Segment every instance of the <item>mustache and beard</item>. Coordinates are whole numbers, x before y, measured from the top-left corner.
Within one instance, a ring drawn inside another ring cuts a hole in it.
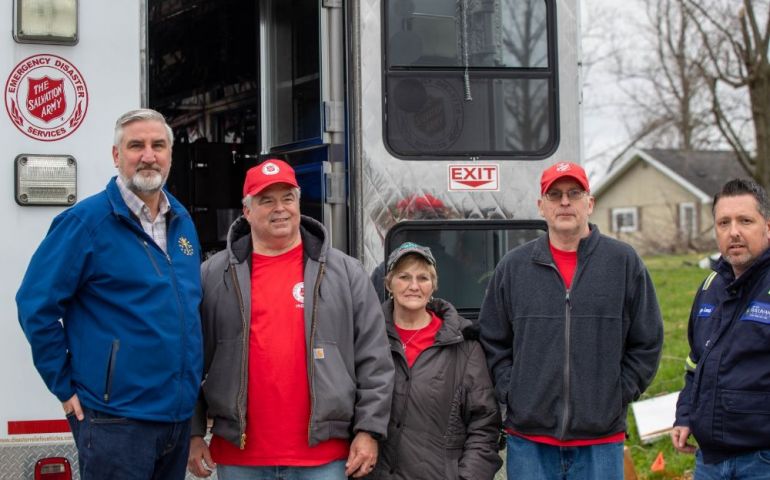
[[[128,177],[122,172],[120,172],[121,179],[130,190],[136,193],[153,193],[157,192],[163,187],[167,180],[168,172],[164,175],[163,171],[156,165],[140,165],[137,169],[132,177]]]

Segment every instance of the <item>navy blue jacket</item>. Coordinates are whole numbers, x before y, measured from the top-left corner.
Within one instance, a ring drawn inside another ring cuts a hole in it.
[[[723,259],[719,260],[696,294],[689,321],[688,334],[690,349],[684,388],[678,399],[675,426],[688,426],[702,450],[705,463],[716,463],[731,456],[770,448],[770,250],[768,250],[745,272],[736,280],[731,266]]]
[[[113,177],[105,190],[80,202],[54,219],[47,235],[33,256],[16,298],[20,323],[31,345],[35,365],[50,391],[63,403],[76,393],[84,406],[115,415],[136,419],[158,421],[184,421],[192,416],[202,374],[202,346],[199,307],[201,297],[199,242],[190,216],[178,201],[167,193],[171,209],[167,222],[168,254],[164,253],[130,212]]]

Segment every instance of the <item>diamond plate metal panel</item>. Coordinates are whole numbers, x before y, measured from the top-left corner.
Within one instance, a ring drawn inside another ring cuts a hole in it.
[[[79,480],[79,466],[77,452],[74,443],[52,443],[50,444],[15,445],[0,445],[0,480],[33,480],[35,464],[39,459],[49,457],[66,457],[71,465],[74,480]],[[194,480],[199,479],[188,472],[185,480]],[[208,480],[218,480],[215,472]]]
[[[0,446],[0,479],[5,480],[32,480],[34,477],[34,468],[36,463],[40,458],[51,457],[64,457],[68,459],[71,465],[73,472],[73,478],[80,478],[77,474],[78,465],[77,454],[74,443],[58,443],[54,444],[12,445],[4,445]]]
[[[383,244],[386,233],[397,221],[415,217],[415,212],[397,208],[400,203],[413,196],[431,195],[443,203],[443,207],[418,213],[426,218],[483,218],[528,219],[539,218],[536,205],[539,192],[539,176],[543,169],[557,161],[581,161],[579,117],[579,104],[577,0],[557,0],[557,24],[559,52],[560,142],[555,154],[543,161],[525,161],[472,159],[481,163],[495,163],[500,165],[500,192],[448,192],[448,161],[406,161],[395,158],[386,150],[383,140],[381,26],[381,1],[365,0],[360,3],[361,80],[360,91],[362,176],[363,264],[369,272],[384,260]]]

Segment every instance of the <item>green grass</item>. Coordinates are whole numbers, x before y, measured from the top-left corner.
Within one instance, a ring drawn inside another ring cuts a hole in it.
[[[665,335],[663,352],[660,367],[653,382],[641,399],[651,398],[657,395],[679,391],[683,387],[684,363],[689,351],[687,340],[687,326],[690,309],[696,290],[710,271],[698,268],[697,261],[704,255],[677,255],[673,256],[647,257],[645,261],[654,282],[664,322]],[[630,448],[639,480],[674,479],[691,478],[694,467],[694,456],[681,454],[674,449],[668,436],[650,444],[642,444],[639,438],[633,416],[629,408],[629,438],[626,443]],[[660,451],[663,453],[666,464],[665,472],[651,473],[650,467]]]

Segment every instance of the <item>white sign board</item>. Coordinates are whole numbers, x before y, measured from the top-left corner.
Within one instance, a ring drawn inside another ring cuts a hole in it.
[[[672,429],[675,419],[676,403],[680,392],[675,392],[632,403],[631,405],[640,438],[643,443],[650,443],[659,438],[668,434]]]

